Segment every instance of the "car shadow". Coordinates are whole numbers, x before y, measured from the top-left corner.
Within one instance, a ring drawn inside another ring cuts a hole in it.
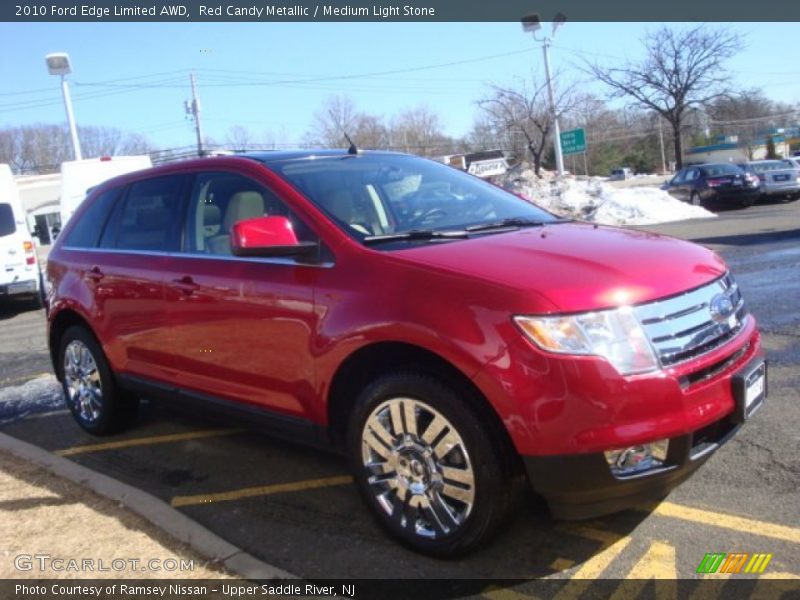
[[[308,578],[364,578],[373,577],[447,579],[474,583],[475,589],[458,588],[460,593],[479,593],[491,579],[496,587],[514,587],[533,578],[556,575],[568,568],[579,568],[634,531],[648,515],[647,510],[631,510],[590,521],[557,521],[551,518],[544,501],[528,487],[510,522],[501,533],[475,552],[455,560],[435,559],[410,551],[387,536],[373,519],[352,482],[294,493],[247,497],[231,501],[197,503],[179,509],[235,545],[269,563]],[[345,457],[274,438],[252,429],[240,435],[193,441],[191,450],[170,444],[150,453],[145,450],[125,452],[125,472],[107,464],[111,475],[138,485],[169,503],[174,497],[249,489],[262,485],[340,477],[349,473]],[[167,422],[187,424],[194,430],[242,424],[236,420],[221,419],[217,414],[194,413],[190,416],[177,408],[155,402],[144,404],[135,437],[148,436],[147,429]],[[381,556],[379,565],[364,557]]]
[[[10,319],[22,313],[33,312],[43,310],[36,302],[29,300],[24,300],[17,298],[0,300],[0,321]]]

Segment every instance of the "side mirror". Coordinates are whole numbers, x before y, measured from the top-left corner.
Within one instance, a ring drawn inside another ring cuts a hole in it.
[[[230,241],[232,253],[237,256],[252,257],[271,257],[312,256],[318,247],[316,242],[302,242],[298,241],[291,223],[288,218],[281,216],[267,216],[242,220],[235,223],[232,228]]]

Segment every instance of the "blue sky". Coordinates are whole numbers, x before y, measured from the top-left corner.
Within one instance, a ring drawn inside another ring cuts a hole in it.
[[[65,120],[57,78],[47,74],[43,56],[49,52],[68,51],[73,62],[72,89],[76,121],[82,125],[108,125],[142,133],[161,148],[189,145],[194,142],[192,126],[185,118],[183,102],[190,97],[188,72],[196,68],[206,134],[221,143],[231,125],[247,126],[258,142],[270,136],[282,144],[299,141],[310,126],[313,114],[330,95],[348,94],[362,111],[389,116],[407,108],[425,104],[439,114],[447,133],[456,137],[468,132],[478,110],[475,102],[485,95],[487,83],[508,84],[542,68],[541,47],[515,23],[372,23],[162,23],[0,23],[0,49],[4,58],[0,67],[0,127]],[[800,68],[794,48],[800,35],[800,23],[731,24],[732,29],[746,34],[746,48],[729,63],[736,85],[761,88],[771,99],[800,103]],[[554,69],[562,72],[567,79],[583,79],[575,66],[583,55],[609,61],[640,55],[639,38],[656,24],[616,23],[567,23],[557,34],[551,56]],[[452,65],[391,75],[322,80],[318,79],[389,71],[458,62]],[[585,90],[603,93],[593,82],[584,82]],[[266,83],[259,85],[230,85],[254,80]]]

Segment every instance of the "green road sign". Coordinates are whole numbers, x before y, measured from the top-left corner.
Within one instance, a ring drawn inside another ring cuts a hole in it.
[[[562,150],[562,154],[565,155],[586,152],[586,142],[584,129],[580,128],[563,132],[560,134],[560,138]]]

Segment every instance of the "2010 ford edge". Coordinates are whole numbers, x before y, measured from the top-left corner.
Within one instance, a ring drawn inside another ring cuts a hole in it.
[[[53,363],[76,421],[89,432],[108,435],[132,423],[139,395],[235,409],[278,435],[345,450],[363,499],[387,531],[416,550],[442,557],[466,552],[495,533],[511,514],[527,479],[558,518],[584,518],[618,510],[664,495],[692,473],[762,405],[766,395],[766,366],[756,324],[724,262],[707,248],[650,233],[566,221],[475,177],[429,160],[389,153],[324,151],[266,153],[180,162],[116,178],[94,189],[60,236],[49,257],[49,340]]]

